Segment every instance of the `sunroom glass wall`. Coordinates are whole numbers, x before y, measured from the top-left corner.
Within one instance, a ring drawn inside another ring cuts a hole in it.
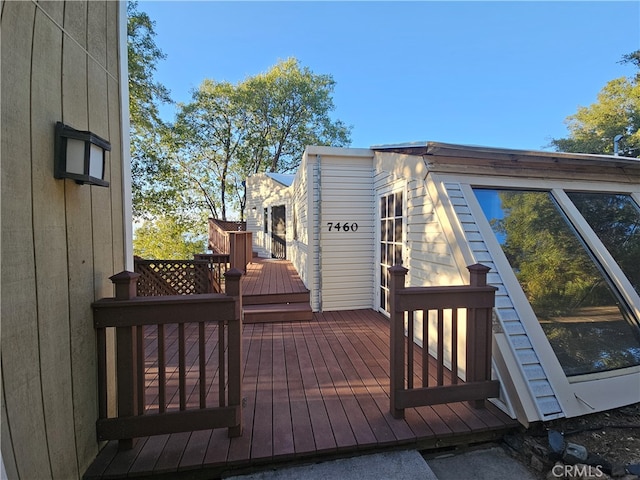
[[[566,375],[574,376],[640,365],[640,332],[629,321],[633,316],[610,283],[549,192],[487,189],[474,189],[477,198],[540,324]]]

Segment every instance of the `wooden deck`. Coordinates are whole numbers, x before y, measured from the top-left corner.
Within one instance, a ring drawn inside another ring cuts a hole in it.
[[[299,321],[312,320],[313,316],[310,305],[310,294],[291,262],[284,260],[254,258],[252,263],[247,265],[246,275],[242,279],[243,302],[245,323],[254,323],[280,321]]]
[[[416,448],[425,449],[473,443],[498,438],[519,424],[494,407],[476,410],[463,403],[406,409],[406,420],[394,419],[389,412],[389,322],[383,315],[369,310],[316,313],[313,321],[245,325],[243,334],[244,364],[243,395],[246,399],[243,437],[228,439],[226,429],[209,430],[142,438],[132,450],[118,452],[116,442],[109,442],[85,474],[86,479],[132,477],[153,475],[168,478],[216,478],[226,474],[283,463],[356,454],[389,448]],[[149,351],[147,365],[154,365],[154,352]],[[150,384],[146,394],[154,395],[155,391]]]
[[[286,260],[266,259],[254,257],[251,263],[247,264],[247,270],[245,275],[242,280],[243,296],[288,294],[299,293],[304,293],[308,291],[297,272],[291,263]]]

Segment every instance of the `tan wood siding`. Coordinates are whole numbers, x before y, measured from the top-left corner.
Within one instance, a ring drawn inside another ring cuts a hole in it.
[[[80,478],[98,451],[95,428],[97,407],[95,335],[90,304],[96,298],[113,294],[108,277],[124,268],[125,251],[122,171],[121,98],[119,78],[119,16],[122,8],[117,2],[2,2],[2,286],[2,366],[2,456],[9,478]],[[107,155],[107,178],[111,183],[108,188],[77,185],[74,181],[53,179],[54,125],[60,120],[80,130],[90,129],[110,142],[113,148]]]

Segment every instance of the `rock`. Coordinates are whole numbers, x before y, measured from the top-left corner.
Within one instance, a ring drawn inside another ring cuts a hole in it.
[[[584,463],[591,466],[596,466],[600,467],[602,471],[611,475],[612,467],[611,463],[604,458],[596,454],[589,453],[587,458]]]
[[[567,443],[562,458],[565,463],[575,465],[573,464],[583,463],[587,460],[588,456],[588,451],[584,446],[577,444],[571,443]]]
[[[534,470],[539,472],[543,472],[546,468],[545,464],[541,459],[534,455],[532,455],[530,459],[530,467]]]
[[[558,459],[562,455],[565,449],[565,442],[563,434],[561,432],[554,430],[548,430],[548,442],[550,449],[551,453],[557,455]]]
[[[625,476],[627,472],[626,471],[625,466],[621,464],[613,464],[611,467],[611,472],[610,472],[612,477],[621,477]]]
[[[627,472],[633,475],[635,475],[640,476],[640,464],[628,464],[626,468]]]
[[[521,435],[516,435],[510,434],[512,435],[506,435],[502,438],[506,444],[515,451],[519,453],[523,453],[524,441]]]

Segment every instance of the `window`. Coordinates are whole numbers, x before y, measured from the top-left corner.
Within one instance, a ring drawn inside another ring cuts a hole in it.
[[[640,365],[640,330],[630,310],[611,283],[609,278],[567,219],[550,192],[485,189],[474,189],[478,201],[564,371],[567,376],[581,375]],[[579,195],[573,195],[580,204]],[[598,203],[602,209],[603,202],[598,199]],[[637,255],[634,265],[638,264]]]
[[[640,209],[630,195],[605,193],[566,192],[569,197],[619,266],[633,286],[636,292],[640,294],[640,237]]]

